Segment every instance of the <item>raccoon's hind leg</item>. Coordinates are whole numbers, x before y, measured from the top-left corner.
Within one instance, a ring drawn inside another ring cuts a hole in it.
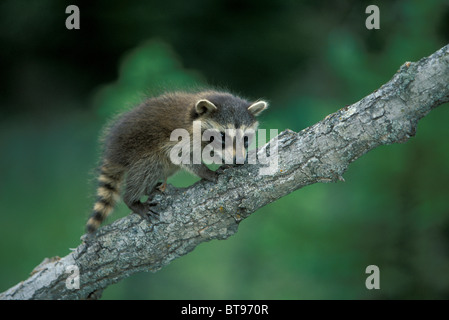
[[[150,205],[147,203],[142,203],[140,199],[144,194],[145,187],[133,185],[128,183],[124,192],[123,199],[126,205],[135,213],[139,214],[143,218],[148,219],[148,214],[150,211]]]
[[[128,171],[126,182],[126,187],[123,196],[123,200],[128,207],[134,212],[140,215],[144,219],[148,220],[151,213],[155,213],[150,208],[155,205],[148,201],[144,203],[141,202],[141,197],[147,194],[146,190],[154,190],[158,180],[151,177],[151,174],[146,170],[142,170],[138,166]]]

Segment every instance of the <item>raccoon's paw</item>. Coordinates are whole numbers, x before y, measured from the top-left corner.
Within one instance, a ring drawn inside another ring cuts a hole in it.
[[[163,195],[167,187],[167,181],[166,179],[163,183],[161,182],[156,185],[155,190],[160,191]]]
[[[224,171],[228,169],[233,167],[233,165],[228,164],[224,164],[218,168],[215,172],[217,176],[223,173],[224,173]]]
[[[208,181],[216,183],[218,180],[219,173],[216,171],[209,170],[205,172],[201,175],[201,179],[202,178]]]
[[[142,203],[142,204],[138,210],[135,210],[135,214],[136,212],[141,218],[146,220],[150,223],[152,223],[155,218],[159,221],[159,213],[151,209],[151,207],[157,206],[158,203],[154,202],[145,202],[147,203]]]

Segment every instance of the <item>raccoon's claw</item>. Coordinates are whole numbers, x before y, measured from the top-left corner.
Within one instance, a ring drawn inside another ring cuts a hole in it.
[[[149,224],[154,224],[159,221],[160,217],[159,218],[159,213],[156,212],[151,210],[149,212],[142,214],[138,213],[140,217],[144,220]]]
[[[156,190],[158,190],[163,193],[165,192],[167,186],[167,182],[166,179],[163,183],[159,184],[156,188]]]
[[[217,175],[220,174],[221,174],[227,169],[231,168],[233,166],[229,164],[225,164],[221,166],[215,171]]]
[[[139,209],[140,210],[135,210],[134,212],[138,214],[141,218],[146,220],[151,223],[151,218],[157,218],[159,217],[159,213],[151,209],[151,207],[153,207],[157,205],[157,203],[155,202],[148,202],[146,203],[141,205]]]
[[[149,208],[155,206],[158,204],[154,202],[150,202],[152,203],[148,203],[148,207],[149,207],[148,209],[147,216],[149,219],[154,218],[155,218],[159,219],[160,215],[158,212],[151,209]]]

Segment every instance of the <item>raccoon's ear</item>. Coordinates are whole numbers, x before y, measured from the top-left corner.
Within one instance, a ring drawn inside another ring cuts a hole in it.
[[[249,105],[248,110],[252,115],[257,116],[264,110],[268,107],[268,106],[267,102],[263,101],[257,101],[250,106]]]
[[[203,115],[214,111],[217,110],[217,107],[211,102],[208,100],[204,99],[197,101],[197,102],[195,106],[195,110],[198,115]]]

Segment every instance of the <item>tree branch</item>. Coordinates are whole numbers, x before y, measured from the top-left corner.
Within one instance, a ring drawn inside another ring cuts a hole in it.
[[[28,279],[0,294],[0,299],[80,299],[98,297],[104,288],[134,273],[142,271],[157,271],[175,259],[190,252],[200,243],[214,239],[226,239],[237,231],[240,222],[258,209],[302,187],[319,182],[334,182],[341,179],[349,164],[367,152],[381,145],[405,142],[415,134],[418,121],[436,107],[449,101],[449,44],[430,56],[415,63],[406,62],[389,82],[357,103],[343,108],[310,127],[298,133],[286,130],[267,144],[261,151],[278,149],[278,170],[271,175],[259,175],[260,164],[243,166],[226,170],[221,174],[217,184],[201,181],[185,189],[179,189],[169,186],[165,194],[156,198],[159,203],[156,209],[160,214],[160,219],[151,225],[134,213],[99,229],[95,238],[81,244],[64,258],[45,261],[39,265]],[[75,264],[79,268],[80,289],[72,289],[65,284],[70,275],[67,268]]]

